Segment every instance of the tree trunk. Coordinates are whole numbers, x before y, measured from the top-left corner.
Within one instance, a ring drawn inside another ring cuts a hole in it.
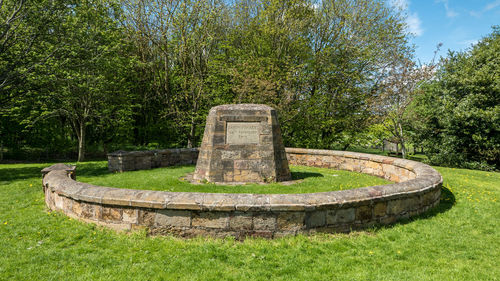
[[[193,148],[195,135],[195,119],[193,115],[191,118],[190,130],[188,138],[188,142],[187,147],[189,148]]]
[[[0,161],[4,160],[3,159],[3,150],[4,148],[3,141],[4,140],[0,141]]]
[[[403,139],[401,142],[401,150],[403,159],[406,159],[406,153],[407,155],[406,150],[406,149]]]
[[[406,159],[406,153],[405,140],[403,134],[403,130],[401,124],[398,124],[399,129],[400,139],[402,155],[403,159]]]
[[[78,143],[78,162],[80,162],[84,161],[85,157],[85,122],[80,122],[79,126]]]

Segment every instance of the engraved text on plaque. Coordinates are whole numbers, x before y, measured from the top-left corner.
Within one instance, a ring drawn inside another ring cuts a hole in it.
[[[260,122],[227,122],[226,141],[227,144],[259,144],[259,134]]]

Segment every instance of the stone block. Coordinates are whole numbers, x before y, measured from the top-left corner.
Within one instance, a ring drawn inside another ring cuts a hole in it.
[[[275,230],[277,226],[277,222],[276,215],[275,215],[271,213],[262,213],[264,214],[259,214],[254,216],[253,219],[253,229],[258,230]]]
[[[306,214],[305,221],[307,228],[312,228],[321,227],[326,225],[326,211],[312,211],[314,212],[309,212]]]
[[[148,210],[140,209],[138,211],[138,223],[139,225],[148,226],[153,226],[154,224],[155,217],[156,213],[152,210]]]
[[[421,203],[424,207],[425,206],[432,204],[434,200],[434,193],[432,192],[428,192],[421,196]]]
[[[372,218],[372,208],[369,206],[360,206],[356,208],[356,220],[360,221],[364,221],[369,220]]]
[[[226,212],[194,212],[192,219],[192,226],[198,227],[215,228],[223,229],[228,227],[229,221],[229,214]]]
[[[119,208],[111,207],[102,207],[101,219],[105,221],[121,221],[121,211]]]
[[[407,198],[404,203],[405,205],[405,209],[409,211],[410,210],[415,210],[419,208],[420,206],[420,198],[419,198],[416,196],[408,198]]]
[[[72,212],[72,210],[73,200],[69,198],[63,196],[62,198],[63,204],[63,210],[66,212],[64,213],[68,212]]]
[[[228,159],[232,160],[236,159],[240,159],[243,152],[241,151],[237,151],[223,150],[225,151],[221,151],[221,159],[224,160]],[[209,153],[204,153],[207,154]]]
[[[63,210],[64,208],[63,197],[58,195],[58,194],[54,192],[53,195],[54,200],[54,204],[56,208],[56,209]]]
[[[387,203],[385,202],[380,202],[375,204],[373,212],[375,217],[381,217],[385,216],[387,209]]]
[[[91,203],[82,202],[80,205],[81,207],[81,217],[85,219],[96,219],[95,212],[95,205]]]
[[[393,215],[402,213],[405,209],[406,205],[405,207],[406,200],[404,199],[395,199],[397,200],[392,200],[388,202],[387,207],[387,213]]]
[[[134,224],[138,223],[138,211],[137,209],[125,208],[122,211],[122,221],[126,223],[134,223]]]
[[[355,219],[355,209],[353,208],[349,208],[347,209],[342,209],[336,210],[336,223],[346,223],[353,222]]]
[[[277,218],[277,226],[279,230],[286,231],[293,231],[298,230],[304,228],[305,224],[305,213],[303,212],[279,212]]]
[[[252,229],[253,220],[252,215],[251,213],[237,212],[236,212],[232,214],[230,218],[229,225],[231,229],[242,230],[248,230]]]
[[[78,201],[73,201],[72,207],[72,211],[75,215],[80,216],[81,216],[82,210],[81,203]]]
[[[176,228],[181,227],[190,227],[191,223],[191,212],[189,211],[163,209],[165,210],[158,210],[155,219],[155,226],[159,226],[176,227]]]

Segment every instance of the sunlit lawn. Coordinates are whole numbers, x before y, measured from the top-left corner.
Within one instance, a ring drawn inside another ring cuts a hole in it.
[[[106,171],[106,162],[93,162],[86,165],[90,168],[84,175],[78,177],[79,181],[105,186],[139,189],[156,190],[179,192],[183,191],[190,192],[263,193],[300,193],[319,192],[357,188],[361,187],[391,183],[388,181],[377,177],[359,173],[352,172],[302,166],[291,166],[292,179],[295,183],[288,185],[277,183],[262,185],[263,184],[232,185],[198,184],[194,185],[185,180],[186,174],[194,172],[194,166],[190,166],[172,167],[112,174]],[[80,175],[79,170],[76,175]]]
[[[500,278],[500,216],[500,173],[444,168],[437,168],[444,178],[443,196],[441,204],[433,210],[415,219],[387,227],[348,234],[301,236],[272,240],[250,239],[240,242],[229,239],[218,240],[205,238],[186,240],[170,237],[147,237],[145,231],[129,234],[117,233],[92,225],[73,220],[61,214],[47,211],[44,204],[39,171],[50,164],[0,165],[0,280],[250,280],[496,280]],[[103,162],[78,164],[78,179],[90,182],[124,187],[128,183],[135,188],[160,187],[164,179],[147,179],[162,169],[111,175],[104,168]],[[339,176],[309,176],[303,180],[336,180],[344,176],[336,171],[327,171]],[[345,177],[346,181],[357,182],[351,173]],[[295,171],[301,171],[302,167],[294,167]],[[308,173],[318,173],[304,169]]]

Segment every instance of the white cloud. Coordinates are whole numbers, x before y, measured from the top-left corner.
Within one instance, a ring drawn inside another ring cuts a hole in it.
[[[492,2],[486,5],[486,6],[484,10],[488,11],[494,9],[499,6],[500,6],[500,0],[499,0]]]
[[[421,36],[423,33],[422,23],[417,13],[416,12],[412,13],[409,10],[410,1],[408,0],[389,0],[388,2],[393,8],[397,9],[406,14],[407,14],[406,21],[408,31],[416,36]]]
[[[482,12],[474,11],[469,11],[469,14],[473,17],[480,18],[482,16]]]
[[[412,14],[408,14],[406,21],[408,28],[409,32],[413,33],[416,36],[420,36],[423,34],[423,30],[421,26],[421,21],[417,13],[410,13]]]
[[[459,13],[450,8],[449,5],[448,0],[436,0],[437,3],[443,3],[446,12],[446,16],[449,18],[454,18],[460,15],[459,14]]]
[[[447,10],[446,12],[446,16],[449,18],[453,18],[459,16],[459,13],[456,12],[452,10]]]
[[[500,0],[496,0],[496,1],[490,3],[485,6],[484,7],[481,11],[473,11],[475,10],[469,11],[469,13],[470,15],[474,17],[479,18],[483,15],[483,13],[491,11],[500,6]]]

